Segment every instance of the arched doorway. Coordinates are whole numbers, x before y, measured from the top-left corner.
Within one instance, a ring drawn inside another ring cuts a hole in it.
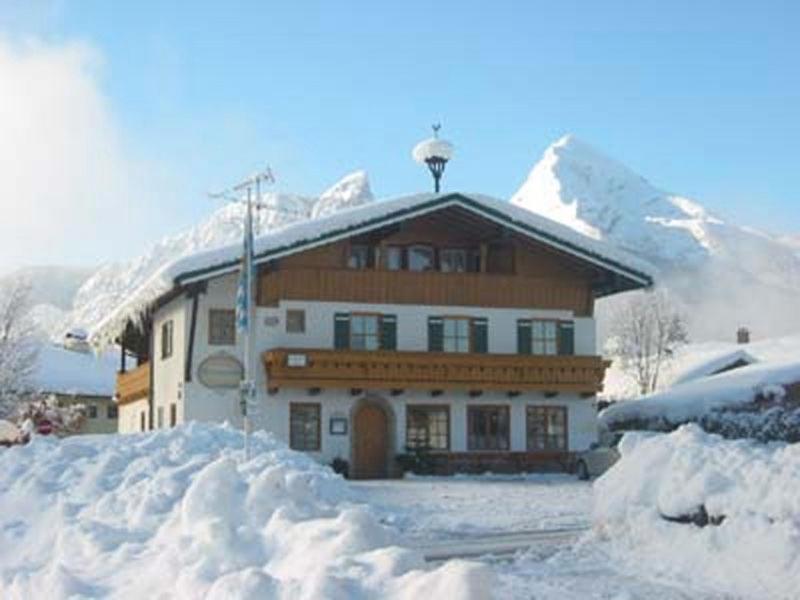
[[[390,416],[380,401],[364,398],[358,402],[354,408],[353,417],[352,461],[351,476],[356,479],[366,479],[385,478],[389,476],[389,466],[391,458],[391,446],[392,434]]]

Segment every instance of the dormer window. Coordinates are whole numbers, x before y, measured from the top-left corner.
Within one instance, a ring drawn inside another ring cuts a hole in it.
[[[429,271],[435,269],[435,253],[433,247],[426,245],[413,245],[408,248],[408,269],[411,271]]]

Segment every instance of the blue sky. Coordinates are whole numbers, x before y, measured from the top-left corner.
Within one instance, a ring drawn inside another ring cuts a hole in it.
[[[65,261],[83,262],[134,255],[145,241],[190,225],[212,208],[204,192],[232,182],[258,165],[268,161],[279,176],[279,189],[316,194],[354,168],[366,168],[377,196],[395,195],[429,188],[429,177],[409,159],[412,144],[428,134],[431,122],[442,121],[444,136],[456,143],[457,155],[446,173],[446,188],[474,190],[508,198],[549,143],[569,131],[626,164],[663,188],[689,196],[731,220],[780,232],[800,232],[798,139],[800,128],[800,4],[794,2],[404,2],[114,2],[85,0],[4,4],[0,8],[0,35],[16,44],[25,39],[56,48],[78,43],[91,49],[90,72],[124,158],[150,167],[135,171],[155,183],[146,189],[159,215],[151,227],[117,247],[64,253]]]

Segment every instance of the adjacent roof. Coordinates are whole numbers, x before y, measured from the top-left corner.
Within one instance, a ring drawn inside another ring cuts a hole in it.
[[[732,351],[725,351],[706,358],[701,362],[690,367],[677,374],[672,381],[672,385],[677,385],[682,384],[737,368],[756,363],[758,359],[742,348]]]
[[[800,383],[800,362],[783,362],[758,363],[677,385],[667,390],[649,395],[636,400],[623,401],[612,405],[600,414],[600,420],[608,426],[633,420],[664,419],[674,424],[686,422],[715,410],[739,407],[753,402],[759,395],[782,394],[784,386]]]
[[[54,345],[48,345],[41,348],[38,355],[36,368],[31,378],[31,383],[36,392],[72,395],[97,396],[113,396],[117,369],[119,364],[119,354],[110,352],[100,355],[95,355],[89,352],[80,352]]]
[[[646,287],[653,283],[653,267],[610,245],[591,238],[511,203],[480,194],[446,194],[421,194],[374,202],[341,211],[316,219],[293,223],[260,236],[254,242],[255,259],[258,263],[288,255],[316,246],[329,243],[393,223],[452,206],[460,207],[613,273],[616,277],[619,290]],[[210,278],[239,269],[241,257],[241,244],[235,244],[178,259],[166,265],[95,327],[90,336],[96,346],[111,343],[129,320],[138,320],[150,305],[175,287]]]

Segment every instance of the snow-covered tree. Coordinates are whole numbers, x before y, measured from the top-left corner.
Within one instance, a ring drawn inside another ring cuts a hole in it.
[[[606,351],[619,358],[622,368],[634,378],[642,395],[656,390],[662,368],[672,357],[676,349],[688,341],[685,318],[675,306],[665,290],[655,290],[634,295],[616,307],[611,319],[610,335]]]
[[[29,317],[31,285],[23,279],[19,278],[0,290],[0,417],[14,413],[21,394],[25,392],[31,375],[36,365],[38,345],[36,326]]]

